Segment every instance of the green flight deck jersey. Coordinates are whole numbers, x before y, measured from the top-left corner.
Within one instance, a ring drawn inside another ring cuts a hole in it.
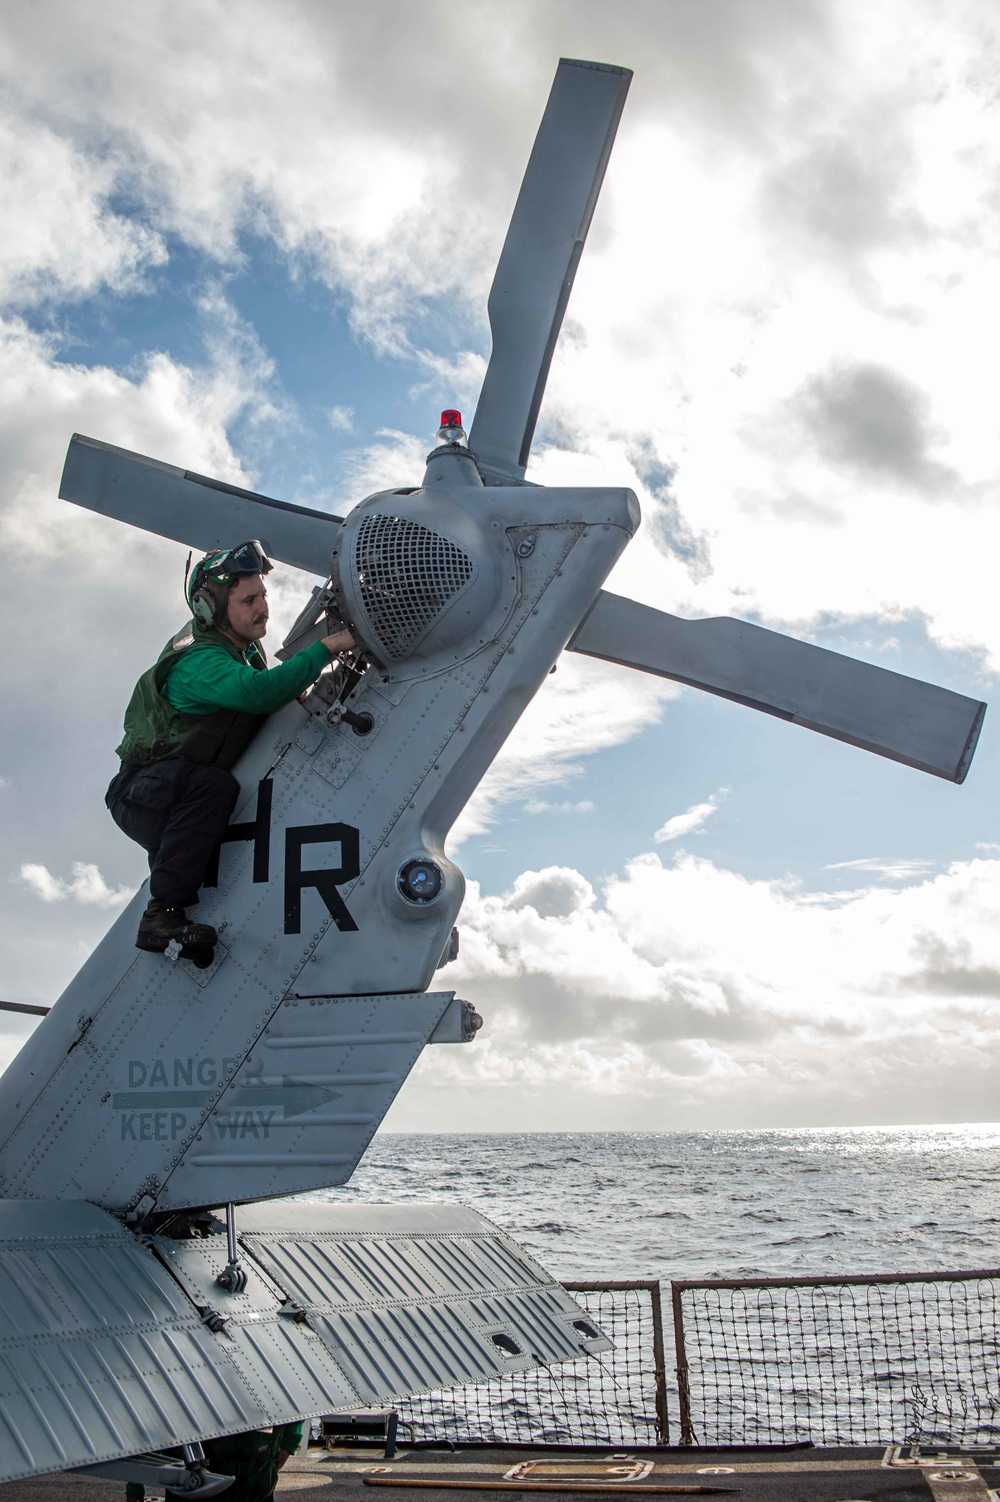
[[[321,640],[278,666],[268,669],[263,649],[255,642],[242,649],[220,631],[191,623],[167,643],[153,667],[140,677],[125,713],[124,738],[116,751],[124,762],[142,765],[183,754],[200,763],[231,769],[265,717],[297,697],[316,680],[332,658]]]

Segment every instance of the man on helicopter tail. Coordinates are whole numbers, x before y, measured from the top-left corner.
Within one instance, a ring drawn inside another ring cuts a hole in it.
[[[105,801],[117,825],[149,853],[150,899],[139,925],[136,947],[161,954],[174,941],[181,947],[181,955],[204,967],[211,964],[218,933],[212,926],[191,921],[185,909],[196,904],[211,861],[232,814],[240,789],[231,769],[265,717],[303,693],[336,656],[355,645],[347,631],[326,636],[277,666],[269,669],[260,643],[266,632],[269,614],[264,576],[273,569],[259,542],[251,540],[228,551],[209,552],[185,576],[185,594],[193,616],[188,625],[167,643],[154,665],[139,678],[125,712],[124,737],[117,750],[122,765],[108,788]]]

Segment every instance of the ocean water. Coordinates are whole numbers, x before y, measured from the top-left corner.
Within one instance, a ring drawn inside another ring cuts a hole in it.
[[[694,1278],[952,1270],[1000,1267],[1000,1124],[676,1133],[454,1134],[380,1134],[348,1186],[319,1195],[322,1199],[376,1202],[443,1201],[475,1207],[522,1243],[553,1273],[564,1278]]]
[[[446,1201],[478,1208],[564,1280],[729,1278],[986,1270],[1000,1266],[1000,1125],[722,1132],[465,1135],[382,1135],[376,1139],[350,1185],[319,1197],[358,1202]],[[995,1444],[1000,1434],[998,1277],[986,1279],[842,1288],[699,1292],[684,1294],[691,1432],[704,1444],[810,1440],[824,1443],[943,1442]],[[597,1360],[414,1399],[400,1410],[420,1438],[642,1444],[656,1442],[655,1385],[648,1293],[577,1295],[615,1343],[615,1351]],[[665,1394],[671,1436],[681,1434],[683,1416],[673,1366],[671,1303],[665,1296],[663,1311],[667,1356]]]

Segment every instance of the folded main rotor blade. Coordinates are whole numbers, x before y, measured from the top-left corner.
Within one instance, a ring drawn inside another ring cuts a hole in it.
[[[959,784],[965,779],[976,745],[986,705],[965,696],[736,619],[684,620],[602,590],[592,610],[568,645],[570,650],[646,671],[716,694]]]
[[[488,306],[494,346],[468,440],[488,479],[522,479],[550,364],[632,76],[630,70],[607,65],[561,59],[526,170],[493,283]]]
[[[203,551],[232,547],[251,537],[259,540],[270,558],[325,577],[329,574],[331,554],[340,518],[285,503],[76,434],[71,439],[58,496],[102,514]]]

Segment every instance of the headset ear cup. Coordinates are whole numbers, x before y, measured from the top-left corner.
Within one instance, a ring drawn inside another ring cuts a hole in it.
[[[192,596],[192,612],[196,620],[203,626],[207,628],[213,627],[216,623],[216,604],[211,594],[204,590],[196,590]]]

